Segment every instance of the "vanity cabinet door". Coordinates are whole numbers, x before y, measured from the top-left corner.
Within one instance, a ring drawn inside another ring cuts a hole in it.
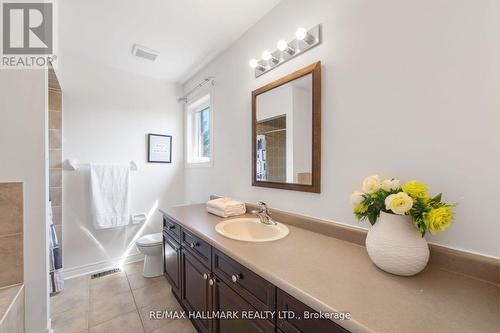
[[[242,313],[257,312],[248,302],[229,287],[223,282],[217,278],[214,278],[213,293],[213,311],[215,312],[228,314],[235,312],[238,316],[239,319],[213,319],[213,333],[271,333],[275,332],[275,327],[272,322],[265,319],[242,319]]]
[[[206,314],[211,308],[211,289],[209,282],[211,279],[211,272],[188,251],[183,248],[181,254],[182,262],[182,295],[181,299],[183,305],[187,311],[202,315]],[[198,318],[194,318],[192,321],[198,330],[198,332],[208,333],[211,322],[201,316]]]
[[[165,275],[171,286],[172,292],[179,297],[181,288],[181,253],[180,246],[174,239],[174,238],[165,232],[163,233],[164,245],[164,269]]]
[[[305,312],[312,313],[317,313],[317,312],[298,300],[278,288],[277,295],[277,311],[284,314],[288,311],[294,312],[295,318],[288,318],[278,317],[277,324],[278,328],[284,333],[349,333],[349,332],[334,322],[328,319],[299,319],[296,317],[302,317]]]

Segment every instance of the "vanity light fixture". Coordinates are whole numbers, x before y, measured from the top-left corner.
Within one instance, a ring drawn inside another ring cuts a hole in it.
[[[268,61],[270,60],[274,63],[276,64],[279,63],[280,59],[279,59],[272,54],[272,53],[267,50],[264,50],[262,54],[262,58],[264,61]]]
[[[297,29],[295,34],[297,39],[298,40],[306,42],[309,45],[313,44],[315,40],[315,37],[314,37],[310,34],[308,32],[305,28],[301,27]]]
[[[258,59],[252,58],[249,62],[249,66],[252,68],[257,70],[264,71],[266,70],[266,67],[262,66],[257,60]]]
[[[252,69],[254,69],[254,74],[256,78],[291,59],[321,43],[320,25],[317,25],[308,30],[302,27],[298,28],[295,33],[295,39],[289,42],[283,39],[279,40],[276,45],[277,50],[273,51],[265,50],[262,52],[260,61],[254,58],[250,60],[249,64]]]
[[[282,52],[286,52],[290,55],[294,55],[296,52],[297,51],[293,48],[289,46],[288,42],[285,42],[287,41],[282,39],[277,42],[277,49]]]

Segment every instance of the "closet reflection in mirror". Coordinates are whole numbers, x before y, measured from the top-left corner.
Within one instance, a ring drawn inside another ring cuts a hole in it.
[[[257,96],[256,103],[257,107],[256,118],[257,150],[256,169],[257,173],[256,177],[257,181],[264,181],[284,183],[292,183],[308,185],[312,185],[312,73],[304,76]]]

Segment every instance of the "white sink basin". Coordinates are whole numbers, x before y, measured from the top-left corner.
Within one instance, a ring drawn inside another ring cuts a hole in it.
[[[288,235],[289,231],[286,225],[279,223],[276,225],[268,225],[263,223],[257,218],[247,218],[237,218],[225,220],[217,224],[215,228],[218,233],[229,238],[242,241],[255,242],[263,242],[277,240],[283,238]]]

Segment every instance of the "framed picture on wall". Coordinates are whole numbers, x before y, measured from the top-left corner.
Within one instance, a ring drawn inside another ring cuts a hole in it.
[[[172,136],[168,135],[154,134],[148,134],[148,163],[171,163],[172,149]]]

